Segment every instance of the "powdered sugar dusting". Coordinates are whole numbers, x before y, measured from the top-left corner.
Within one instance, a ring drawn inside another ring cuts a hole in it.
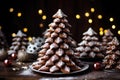
[[[91,35],[89,36],[93,35],[97,35],[97,33],[90,27],[87,31],[82,34],[85,35]]]

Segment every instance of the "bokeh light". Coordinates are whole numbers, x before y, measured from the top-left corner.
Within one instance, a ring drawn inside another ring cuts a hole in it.
[[[44,20],[46,20],[47,16],[45,15],[43,15],[42,18]]]
[[[12,33],[12,37],[15,37],[16,35],[16,33]]]
[[[39,26],[40,28],[44,27],[43,23],[40,23]]]
[[[86,17],[89,17],[90,15],[87,11],[85,14]]]
[[[114,18],[112,17],[108,19],[110,20],[108,21],[113,22],[114,20]]]
[[[92,24],[91,23],[94,21],[92,19],[88,19],[88,23]]]
[[[14,8],[10,8],[9,11],[9,12],[13,12],[14,10]]]
[[[32,41],[32,37],[29,36],[28,39],[28,41]]]
[[[22,15],[21,11],[20,13],[19,11],[17,14],[18,17],[21,17]]]
[[[102,15],[98,15],[98,19],[102,19]]]
[[[80,19],[80,15],[78,14],[76,14],[76,19]]]
[[[23,28],[23,32],[27,32],[28,30],[28,28]]]
[[[112,25],[112,29],[115,29],[117,27],[114,25]]]
[[[43,12],[42,9],[39,9],[38,12],[38,14],[42,15]]]
[[[91,12],[95,12],[95,9],[93,8],[90,9]]]

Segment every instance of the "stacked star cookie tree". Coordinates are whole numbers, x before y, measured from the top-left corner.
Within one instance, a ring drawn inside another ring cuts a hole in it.
[[[118,40],[115,36],[112,41],[107,44],[108,48],[107,46],[106,54],[107,54],[103,60],[103,64],[105,65],[105,69],[119,69],[120,71],[120,50],[119,52],[120,48],[119,45],[120,47],[119,42]]]
[[[75,55],[76,55],[80,58],[85,58],[85,59],[89,58],[93,59],[98,58],[103,58],[104,56],[101,52],[100,46],[101,46],[100,42],[98,41],[97,34],[94,30],[90,27],[87,31],[83,33],[84,38],[83,36],[82,40],[84,40],[79,43],[77,49],[76,47],[76,51],[77,51]]]
[[[114,35],[113,34],[110,30],[111,29],[107,29],[107,33],[106,31],[104,35],[102,38],[102,50],[105,55],[106,55],[105,52],[106,52],[107,44],[111,41],[112,41]]]
[[[70,29],[69,31],[70,25],[67,20],[66,17],[68,16],[64,14],[61,10],[62,9],[59,9],[56,14],[53,15],[53,18],[55,18],[51,24],[49,24],[49,30],[48,28],[44,35],[45,37],[45,42],[42,46],[42,48],[39,52],[39,56],[38,61],[32,64],[32,67],[35,69],[40,71],[54,73],[61,72],[65,74],[68,74],[74,71],[80,70],[81,69],[74,61],[71,57],[73,57],[74,49],[73,51],[72,47],[74,43],[73,41],[72,43],[70,42],[74,40],[71,38]]]
[[[13,41],[11,45],[11,46],[8,51],[8,55],[14,54],[18,54],[18,51],[21,50],[26,50],[27,44],[27,40],[26,36],[27,38],[26,34],[25,34],[20,30],[19,30],[16,35],[12,40]]]

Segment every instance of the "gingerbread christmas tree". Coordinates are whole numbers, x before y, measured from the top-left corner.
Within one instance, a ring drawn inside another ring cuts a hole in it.
[[[92,59],[99,58],[103,58],[104,56],[101,52],[100,46],[101,46],[100,42],[98,41],[97,34],[94,30],[90,27],[87,31],[83,33],[83,37],[81,42],[79,43],[77,49],[76,47],[76,51],[77,51],[75,55],[76,55],[80,58],[87,58],[85,59],[90,58],[94,58]]]
[[[53,22],[49,24],[49,30],[48,28],[44,35],[45,37],[45,42],[42,46],[41,48],[42,48],[39,52],[39,56],[38,61],[32,64],[32,67],[37,70],[40,71],[54,73],[61,72],[65,74],[68,74],[74,71],[80,70],[81,69],[79,65],[78,67],[78,63],[77,65],[76,62],[72,59],[75,59],[73,54],[74,54],[73,46],[75,46],[75,43],[71,36],[70,30],[69,28],[71,27],[70,24],[69,25],[67,18],[66,20],[67,15],[64,14],[61,10],[62,9],[59,9],[56,14],[53,15],[54,20],[53,21]]]
[[[120,51],[118,50],[120,50],[119,46],[120,48],[119,42],[117,38],[118,37],[114,37],[112,41],[107,44],[108,48],[107,46],[106,50],[107,48],[106,53],[107,54],[103,60],[103,64],[105,65],[105,69],[119,69],[120,71]]]
[[[113,34],[110,30],[111,29],[107,29],[107,33],[106,31],[104,35],[102,38],[102,49],[104,54],[105,54],[107,46],[107,44],[111,41],[112,41],[114,35]]]
[[[14,54],[18,54],[18,51],[21,50],[26,50],[27,44],[27,40],[26,36],[27,38],[26,34],[25,34],[20,30],[19,30],[16,35],[12,40],[13,41],[10,48],[9,47],[8,54],[10,55],[14,53]]]

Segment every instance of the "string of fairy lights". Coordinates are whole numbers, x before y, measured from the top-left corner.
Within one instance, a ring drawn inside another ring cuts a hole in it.
[[[92,24],[93,23],[93,19],[89,17],[91,16],[89,15],[91,15],[96,11],[95,8],[90,8],[90,10],[88,10],[88,11],[84,13],[84,15],[87,19],[89,24]],[[39,9],[38,11],[38,15],[40,15],[42,19],[42,20],[46,20],[47,18],[46,14],[45,16],[42,9]],[[101,36],[108,30],[103,28],[104,27],[99,27],[99,35]],[[98,15],[97,13],[96,18],[100,20],[103,19],[103,15],[99,14]],[[17,15],[15,15],[19,18],[24,14],[21,12],[17,12]],[[81,20],[81,14],[77,14],[76,13],[75,18],[79,20],[80,18]],[[112,17],[110,17],[108,18],[110,23],[114,22],[114,18]],[[27,31],[28,33],[28,28],[26,27],[25,27],[21,30],[26,33]],[[9,8],[9,12],[12,13],[16,10],[13,8]],[[115,24],[111,24],[111,29],[116,29],[116,25]],[[43,22],[42,24],[41,22],[39,25],[40,28],[43,28],[44,26]],[[11,36],[14,37],[16,36],[16,33],[12,33]],[[31,41],[32,39],[31,35],[30,37],[29,35],[28,40]],[[118,33],[119,36],[120,34],[120,30],[119,29],[117,33]],[[0,26],[0,30],[2,27],[3,26]]]

